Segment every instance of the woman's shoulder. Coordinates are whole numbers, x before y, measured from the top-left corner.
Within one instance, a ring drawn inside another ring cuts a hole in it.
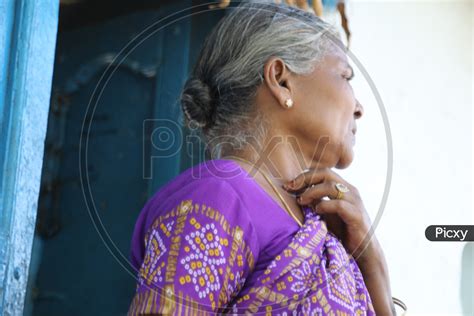
[[[175,215],[179,208],[184,204],[190,205],[192,213],[201,213],[212,212],[225,218],[230,222],[247,220],[249,218],[248,207],[245,197],[245,192],[251,190],[250,183],[246,184],[244,175],[241,168],[235,162],[228,160],[208,160],[185,170],[158,190],[147,202],[141,211],[135,227],[144,231],[159,217]]]
[[[223,218],[231,225],[245,226],[252,230],[256,230],[260,244],[265,245],[275,238],[282,235],[286,238],[299,227],[294,221],[256,182],[249,172],[245,170],[234,160],[217,159],[203,162],[185,170],[159,190],[148,202],[143,209],[137,224],[144,228],[150,227],[151,223],[161,216],[171,213],[183,203],[190,205],[193,213],[215,214],[218,218]]]
[[[178,222],[209,224],[215,223],[216,229],[222,229],[231,234],[234,229],[241,230],[247,239],[255,235],[255,230],[248,212],[248,208],[241,199],[241,194],[235,188],[236,182],[241,175],[235,165],[230,161],[222,160],[204,162],[187,169],[165,185],[148,201],[138,217],[135,227],[132,245],[139,253],[131,255],[136,266],[139,262],[139,258],[143,255],[144,250],[140,244],[148,232],[155,227],[175,226]]]
[[[215,203],[222,205],[224,201],[229,201],[233,198],[237,199],[242,194],[237,191],[245,189],[245,185],[241,185],[243,176],[242,169],[233,161],[221,159],[215,159],[202,162],[183,171],[177,176],[160,188],[150,199],[147,204],[153,205],[158,203],[162,206],[168,202],[172,203],[181,199],[194,199],[202,202]]]

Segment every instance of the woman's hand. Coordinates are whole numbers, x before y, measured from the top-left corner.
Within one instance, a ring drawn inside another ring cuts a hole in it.
[[[301,205],[307,205],[312,207],[314,211],[324,219],[330,231],[334,233],[342,242],[346,249],[356,260],[363,259],[362,251],[369,245],[371,239],[369,235],[371,226],[371,222],[357,189],[329,168],[315,169],[303,173],[296,177],[293,181],[289,181],[284,187],[287,191],[297,194],[297,202]],[[342,199],[336,199],[339,190],[336,187],[336,183],[341,183],[347,187],[350,191],[343,193]],[[330,200],[323,200],[326,196]]]
[[[308,205],[325,220],[328,227],[342,242],[346,249],[356,260],[363,275],[366,286],[372,299],[374,309],[377,315],[396,315],[395,308],[392,300],[388,270],[383,251],[371,229],[371,222],[357,189],[342,178],[332,170],[326,169],[316,169],[305,172],[283,186],[287,191],[298,194],[297,202],[301,205]],[[337,200],[338,192],[336,183],[343,184],[350,190]],[[330,200],[322,199],[329,196]]]

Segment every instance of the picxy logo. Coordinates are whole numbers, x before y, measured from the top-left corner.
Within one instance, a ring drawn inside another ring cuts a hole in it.
[[[431,225],[426,228],[425,233],[426,238],[431,241],[474,241],[474,225]]]

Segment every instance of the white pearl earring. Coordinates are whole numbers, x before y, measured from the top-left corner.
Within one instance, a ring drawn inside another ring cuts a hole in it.
[[[294,104],[292,99],[290,98],[288,98],[285,102],[285,104],[287,108],[291,108],[293,105]]]

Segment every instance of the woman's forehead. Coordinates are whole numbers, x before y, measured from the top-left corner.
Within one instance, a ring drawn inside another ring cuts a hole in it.
[[[348,60],[346,52],[342,49],[338,47],[334,47],[334,48],[329,50],[326,54],[324,59],[326,63],[332,65],[330,66],[339,65],[351,68],[351,67]]]

